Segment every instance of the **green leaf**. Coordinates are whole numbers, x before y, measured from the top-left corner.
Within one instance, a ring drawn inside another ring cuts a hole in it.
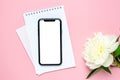
[[[103,69],[107,72],[111,74],[111,72],[108,67],[106,67],[102,66],[102,70]]]
[[[119,41],[120,35],[119,35],[116,41],[117,43]]]
[[[86,78],[87,79],[93,75],[98,72],[103,68],[100,67],[98,68],[97,68],[91,71]]]
[[[116,67],[120,67],[120,63],[118,59],[119,58],[114,58],[114,63],[118,66]]]
[[[120,56],[120,44],[116,50],[115,49],[114,56],[116,57]]]

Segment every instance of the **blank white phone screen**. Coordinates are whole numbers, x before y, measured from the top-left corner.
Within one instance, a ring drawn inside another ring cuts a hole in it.
[[[51,21],[47,21],[41,20],[40,22],[39,20],[40,27],[40,31],[39,29],[40,33],[40,63],[43,64],[59,64],[60,62],[60,21],[59,20]]]

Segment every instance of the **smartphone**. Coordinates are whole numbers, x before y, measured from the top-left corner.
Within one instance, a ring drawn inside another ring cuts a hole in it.
[[[39,19],[38,22],[38,48],[39,64],[42,65],[60,65],[62,62],[62,23],[61,19],[57,18],[41,18],[43,19]]]

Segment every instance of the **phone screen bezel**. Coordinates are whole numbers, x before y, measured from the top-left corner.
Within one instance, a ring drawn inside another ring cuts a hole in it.
[[[38,59],[40,65],[44,65],[42,66],[49,65],[61,65],[62,63],[62,23],[61,19],[57,18],[42,18],[38,20],[38,57],[39,61]],[[43,19],[46,23],[47,20],[48,22],[51,21],[49,22],[57,20],[61,21],[60,22],[60,62],[56,64],[57,63],[49,64],[50,63],[46,64],[41,63],[40,58],[40,21],[42,21]]]

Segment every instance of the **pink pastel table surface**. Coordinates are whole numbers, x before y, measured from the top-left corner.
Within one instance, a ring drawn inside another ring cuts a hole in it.
[[[102,32],[105,34],[110,34],[119,35],[120,33],[120,0],[0,0],[0,80],[86,80],[85,78],[90,71],[87,66],[86,68],[85,62],[82,57],[82,52],[84,49],[84,45],[88,37],[92,36],[94,32]],[[35,71],[33,66],[18,36],[15,29],[19,28],[24,25],[23,13],[29,11],[41,9],[56,6],[60,6],[58,5],[62,5],[65,7],[65,11],[67,19],[68,25],[69,30],[72,43],[73,50],[75,59],[76,67],[62,70],[55,71],[43,74],[39,76],[35,74]],[[112,75],[105,73],[107,72],[101,71],[95,75],[88,79],[89,80],[120,80],[120,69],[118,68],[111,68]]]

